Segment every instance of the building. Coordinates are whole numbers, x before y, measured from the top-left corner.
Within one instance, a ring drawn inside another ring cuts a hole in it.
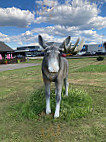
[[[36,56],[41,53],[42,49],[41,50],[40,46],[24,46],[22,47],[17,47],[17,50],[15,50],[15,53],[17,57],[24,57],[22,56],[26,57],[30,57],[30,56],[32,57]]]
[[[14,52],[12,48],[11,48],[3,42],[1,40],[0,43],[0,60],[5,59],[11,59],[12,57],[13,52]]]
[[[17,47],[17,50],[15,50],[15,56],[18,57],[31,57],[43,55],[45,54],[42,52],[42,48],[39,46],[24,46],[22,47]],[[82,48],[81,52],[89,53],[90,54],[100,52],[105,53],[106,49],[105,51],[105,45],[101,44],[85,44]],[[53,42],[47,42],[46,44],[49,46],[54,45],[58,47],[62,44],[61,43]],[[72,47],[74,46],[73,44]]]
[[[98,53],[103,54],[101,53],[105,54],[106,50],[105,49],[105,45],[103,44],[87,44],[89,45],[84,45],[81,51],[81,52],[85,52],[91,54],[97,54],[95,53],[100,54]]]
[[[90,44],[92,45],[88,45],[88,49],[87,52],[105,52],[103,44]]]

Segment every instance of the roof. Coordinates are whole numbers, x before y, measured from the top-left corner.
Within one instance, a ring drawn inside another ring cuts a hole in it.
[[[15,50],[13,51],[18,53],[19,52],[29,52],[29,50]]]
[[[1,40],[0,42],[0,52],[4,52],[13,51],[13,49],[11,48],[3,42]]]
[[[36,50],[35,49],[37,50],[41,47],[37,46],[25,46],[21,47],[17,47],[17,50],[34,50],[32,49]]]

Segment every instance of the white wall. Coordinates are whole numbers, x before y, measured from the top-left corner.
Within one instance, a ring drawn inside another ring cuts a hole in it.
[[[105,50],[102,44],[91,44],[93,45],[88,45],[88,52],[95,52],[93,51],[97,52],[100,51],[101,52],[105,52]],[[101,47],[102,47],[102,48],[101,49]]]

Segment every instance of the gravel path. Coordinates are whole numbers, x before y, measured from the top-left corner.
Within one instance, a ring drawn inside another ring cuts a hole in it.
[[[4,71],[17,69],[22,68],[34,66],[37,66],[41,64],[39,64],[35,63],[37,64],[33,63],[26,63],[24,64],[12,64],[0,65],[0,72]]]

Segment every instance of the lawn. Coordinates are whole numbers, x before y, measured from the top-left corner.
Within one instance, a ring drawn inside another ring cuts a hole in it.
[[[93,104],[92,108],[92,112],[86,116],[79,118],[73,119],[69,121],[64,120],[60,118],[56,120],[53,119],[52,116],[48,117],[45,119],[32,119],[24,117],[21,114],[22,104],[25,104],[29,98],[33,95],[34,92],[44,89],[44,87],[41,72],[41,66],[31,67],[20,69],[8,71],[0,72],[0,142],[105,142],[106,138],[106,81],[106,58],[102,61],[97,61],[96,58],[86,58],[82,59],[68,59],[69,63],[69,86],[70,88],[82,90],[86,92],[92,99]],[[33,61],[32,60],[28,62],[35,62],[41,63],[41,60]],[[54,84],[52,84],[52,88],[54,88]]]

